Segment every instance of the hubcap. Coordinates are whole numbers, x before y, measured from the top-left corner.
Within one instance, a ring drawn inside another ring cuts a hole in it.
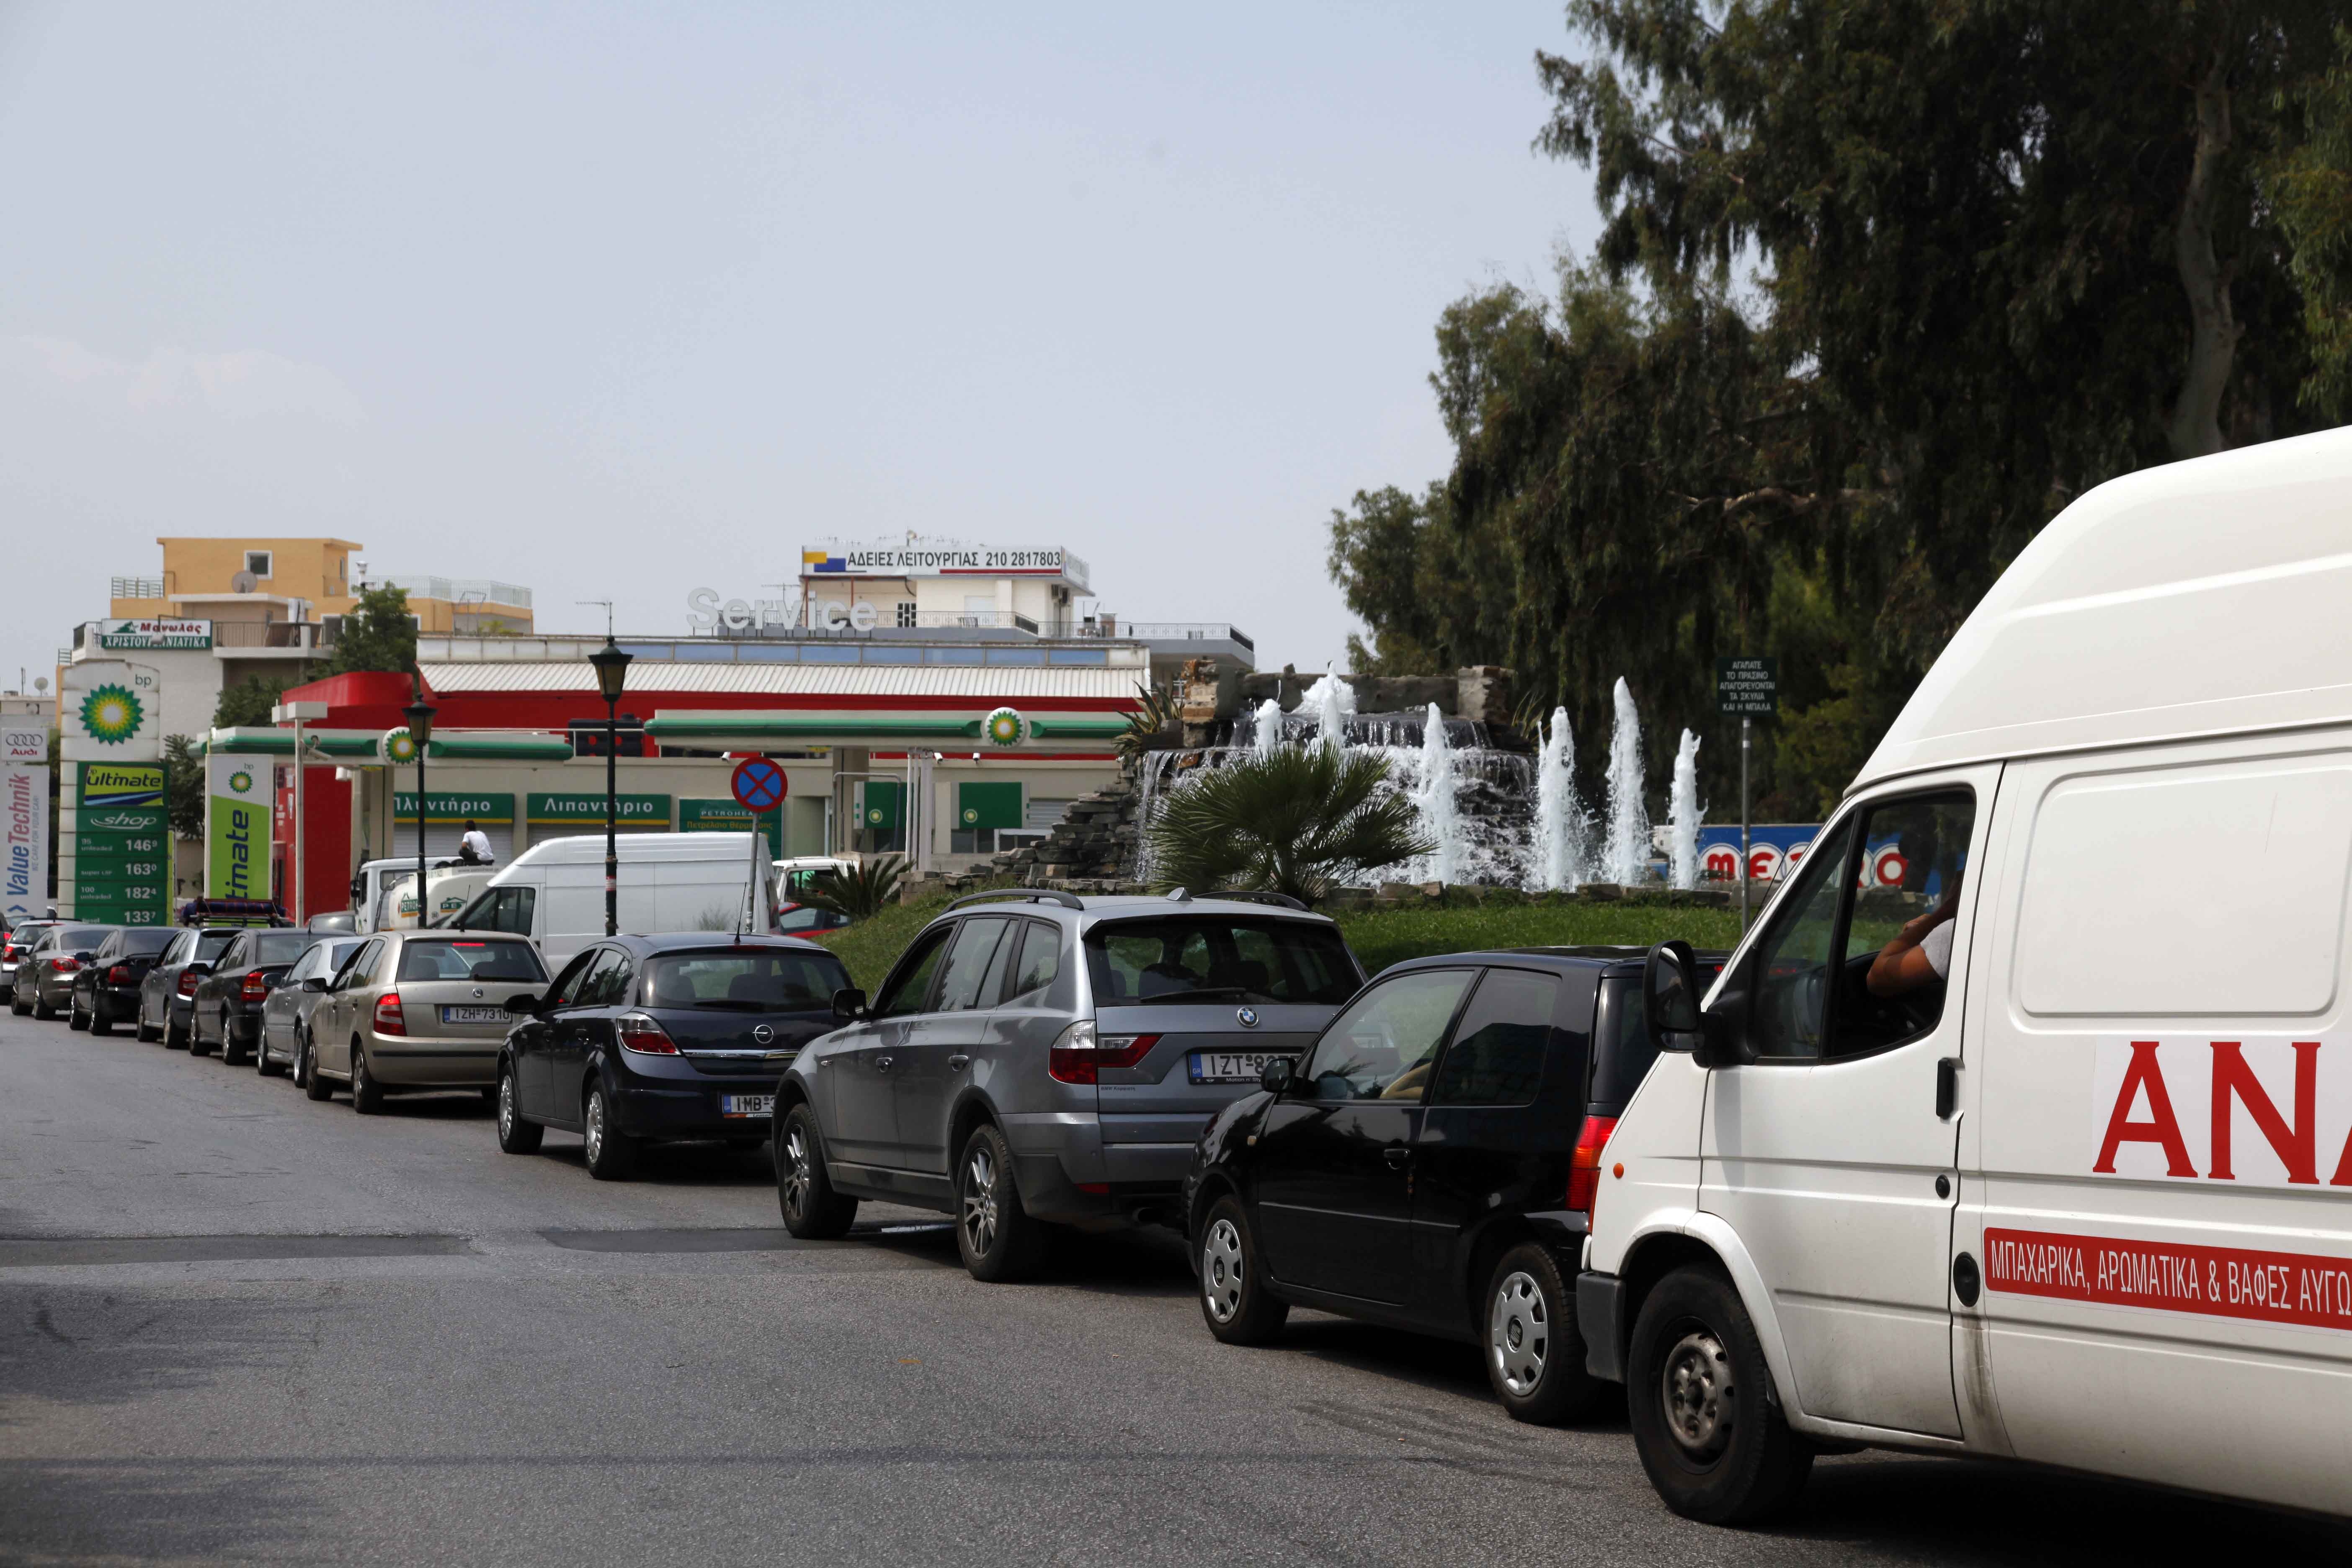
[[[995,1167],[990,1151],[984,1144],[973,1149],[967,1164],[965,1189],[962,1203],[962,1227],[967,1243],[974,1256],[985,1256],[992,1246],[998,1228],[998,1206]]]
[[[587,1159],[592,1164],[600,1162],[604,1138],[603,1097],[599,1093],[591,1096],[587,1110],[584,1138]]]
[[[510,1075],[501,1074],[499,1085],[498,1119],[499,1131],[502,1136],[511,1138],[514,1127],[514,1110],[512,1079]]]
[[[1500,1284],[1490,1314],[1488,1356],[1505,1387],[1515,1396],[1524,1398],[1532,1394],[1542,1381],[1549,1347],[1549,1308],[1538,1281],[1526,1271],[1514,1271]]]
[[[1205,1303],[1213,1321],[1221,1324],[1230,1322],[1240,1308],[1244,1281],[1243,1247],[1238,1229],[1229,1218],[1220,1216],[1212,1224],[1203,1245],[1202,1277]]]
[[[803,1129],[795,1126],[788,1130],[785,1142],[786,1166],[783,1175],[783,1200],[790,1212],[798,1216],[805,1212],[811,1184],[811,1167]]]
[[[1731,1439],[1733,1387],[1727,1355],[1719,1341],[1706,1329],[1694,1329],[1676,1342],[1664,1358],[1661,1378],[1663,1409],[1670,1433],[1690,1458],[1706,1463],[1718,1458]]]

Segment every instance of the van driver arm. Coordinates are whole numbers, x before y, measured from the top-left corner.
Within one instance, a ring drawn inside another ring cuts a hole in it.
[[[1897,996],[1943,979],[1948,973],[1954,910],[1951,900],[1941,907],[1908,922],[1874,959],[1866,977],[1866,987],[1872,994],[1882,997]]]

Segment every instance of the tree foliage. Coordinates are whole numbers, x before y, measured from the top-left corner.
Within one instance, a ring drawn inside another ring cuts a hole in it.
[[[1734,652],[1780,655],[1784,720],[1759,753],[1767,814],[1812,815],[1842,789],[1915,682],[2000,570],[2074,495],[2130,468],[2302,430],[2340,415],[2326,339],[2347,329],[2345,79],[2325,5],[2066,0],[1572,0],[1569,20],[1591,53],[1536,59],[1553,106],[1538,147],[1591,167],[1606,224],[1589,263],[1563,265],[1556,299],[1491,287],[1446,309],[1432,382],[1455,454],[1450,473],[1421,493],[1366,491],[1332,521],[1331,569],[1375,638],[1360,661],[1384,671],[1499,662],[1519,669],[1528,710],[1569,707],[1588,768],[1605,742],[1610,685],[1622,673],[1649,712],[1655,777],[1679,724],[1711,724],[1713,660]],[[1702,753],[1719,798],[1738,748]]]
[[[234,686],[225,686],[217,697],[214,722],[215,728],[272,725],[272,712],[291,683],[283,679],[252,679]]]
[[[812,879],[808,890],[802,897],[802,903],[858,920],[870,919],[895,898],[907,868],[905,858],[895,856],[877,856],[862,861],[845,871],[826,871]]]
[[[1387,788],[1387,760],[1370,752],[1305,744],[1215,767],[1171,793],[1149,827],[1154,879],[1162,888],[1181,886],[1202,893],[1217,889],[1271,890],[1313,904],[1345,875],[1428,854],[1433,847],[1420,833],[1416,810],[1406,796]]]
[[[333,653],[317,673],[321,676],[355,672],[408,672],[416,667],[416,626],[407,607],[406,590],[387,586],[371,589],[362,588],[353,609],[343,616]]]
[[[205,795],[205,759],[194,755],[189,736],[173,735],[164,738],[163,755],[166,765],[166,795],[167,820],[172,832],[181,839],[201,839],[204,830]]]

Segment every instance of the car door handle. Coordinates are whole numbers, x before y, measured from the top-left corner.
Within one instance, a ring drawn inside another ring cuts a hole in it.
[[[1393,1145],[1383,1149],[1383,1159],[1391,1168],[1401,1169],[1406,1165],[1411,1156],[1411,1151],[1409,1147],[1402,1145]]]
[[[946,1063],[948,1069],[952,1072],[962,1070],[970,1062],[969,1055],[960,1053],[948,1057]]]
[[[894,1063],[894,1057],[886,1054],[878,1056],[874,1058],[877,1071],[888,1071]]]

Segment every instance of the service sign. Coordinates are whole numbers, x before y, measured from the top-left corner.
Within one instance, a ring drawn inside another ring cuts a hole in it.
[[[267,759],[216,753],[206,758],[206,897],[264,900],[271,897],[270,832],[271,765]]]
[[[12,921],[42,913],[48,907],[49,847],[49,770],[47,763],[48,733],[46,722],[0,721],[0,908]]]
[[[99,622],[99,646],[105,649],[155,649],[205,651],[214,646],[213,624],[209,620],[165,618],[121,618]]]
[[[160,923],[165,919],[173,877],[165,802],[167,772],[163,763],[85,762],[72,764],[76,795],[74,879],[71,887],[60,886],[79,919],[112,923]]]

